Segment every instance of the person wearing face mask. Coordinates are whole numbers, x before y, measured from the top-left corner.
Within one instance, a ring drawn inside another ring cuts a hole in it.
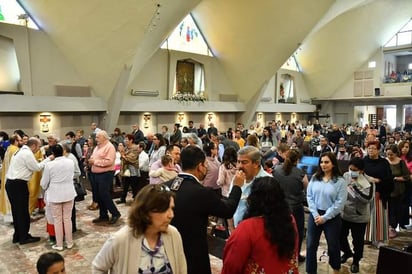
[[[232,217],[238,205],[242,192],[241,188],[245,180],[245,174],[242,170],[237,170],[231,191],[227,199],[222,199],[210,188],[205,187],[200,183],[205,177],[207,173],[207,166],[206,155],[201,149],[196,146],[189,146],[182,150],[180,155],[182,171],[175,179],[165,183],[176,194],[175,201],[175,214],[171,224],[176,227],[182,236],[184,251],[187,263],[188,274],[210,274],[211,270],[208,251],[207,232],[208,216],[210,215],[228,219]]]
[[[367,224],[370,219],[370,205],[374,198],[375,187],[374,184],[369,181],[370,177],[364,174],[364,163],[362,159],[357,156],[349,161],[349,171],[344,174],[343,176],[347,185],[348,196],[341,215],[342,221],[342,226],[340,236],[340,247],[343,254],[341,257],[341,263],[345,263],[349,257],[353,257],[353,261],[350,269],[352,273],[359,273],[359,262],[363,256],[364,238]],[[353,248],[353,253],[348,240],[349,231],[351,232]]]

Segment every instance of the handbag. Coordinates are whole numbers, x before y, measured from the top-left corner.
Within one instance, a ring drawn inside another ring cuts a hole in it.
[[[86,198],[83,197],[87,195],[87,192],[81,183],[77,181],[74,181],[74,185],[77,196],[75,197],[75,201],[82,201]]]
[[[130,177],[131,175],[130,169],[125,169],[123,172],[122,176],[125,177]]]

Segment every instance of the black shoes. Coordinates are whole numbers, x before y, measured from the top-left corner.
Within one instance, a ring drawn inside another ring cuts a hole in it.
[[[352,264],[350,269],[351,273],[358,273],[359,271],[359,266],[355,264]]]
[[[353,256],[353,255],[351,252],[350,254],[344,253],[341,257],[341,262],[342,264],[346,262],[348,258],[354,257]]]
[[[107,223],[109,224],[115,224],[119,219],[121,215],[120,214],[116,216],[112,216],[111,220]]]
[[[29,234],[28,238],[27,238],[24,240],[19,242],[21,246],[22,245],[27,244],[29,243],[32,243],[40,241],[40,237],[34,237],[30,235]]]
[[[298,258],[298,262],[301,263],[305,261],[306,257],[299,254]]]
[[[116,204],[123,204],[124,203],[125,205],[126,201],[121,199],[119,200],[118,201],[117,199]]]
[[[108,222],[109,220],[109,218],[103,218],[99,217],[94,219],[93,218],[92,223],[99,223]]]

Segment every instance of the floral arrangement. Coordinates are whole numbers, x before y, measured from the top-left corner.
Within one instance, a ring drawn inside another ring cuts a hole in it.
[[[186,93],[176,92],[171,98],[172,100],[176,100],[180,103],[181,102],[200,102],[204,103],[207,99],[203,94],[204,93],[198,94]]]

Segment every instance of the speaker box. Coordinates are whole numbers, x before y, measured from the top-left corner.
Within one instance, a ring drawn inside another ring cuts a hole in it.
[[[375,96],[380,96],[380,88],[376,88],[374,89],[375,93]]]

